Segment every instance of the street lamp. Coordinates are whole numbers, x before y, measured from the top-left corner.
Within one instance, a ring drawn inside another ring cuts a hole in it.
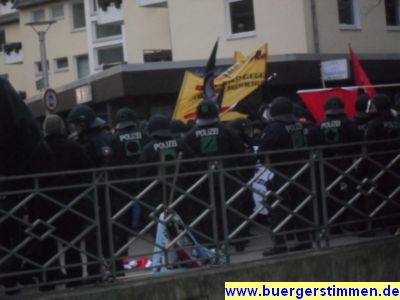
[[[29,22],[24,25],[29,26],[38,34],[39,40],[40,50],[41,66],[43,77],[43,89],[46,90],[49,88],[49,81],[47,65],[47,59],[46,50],[45,39],[45,35],[50,28],[52,24],[53,24],[57,21],[53,20],[49,20],[51,21],[45,21]],[[45,30],[38,30],[38,25],[39,27],[43,26],[47,26]]]

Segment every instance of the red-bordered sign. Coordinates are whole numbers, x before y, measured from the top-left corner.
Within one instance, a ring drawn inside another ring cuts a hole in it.
[[[57,95],[56,91],[52,89],[47,89],[44,94],[43,101],[44,106],[47,111],[51,113],[54,113],[57,109],[58,104]]]

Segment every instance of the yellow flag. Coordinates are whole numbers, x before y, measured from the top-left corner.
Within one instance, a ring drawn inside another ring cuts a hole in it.
[[[196,109],[199,103],[203,97],[203,89],[202,91],[203,83],[203,78],[194,74],[190,71],[186,71],[184,77],[178,99],[172,119],[176,120],[180,120],[186,122],[191,119],[195,119],[195,115]]]
[[[222,115],[232,110],[238,103],[264,83],[265,79],[266,69],[268,57],[268,51],[267,44],[264,44],[248,56],[246,60],[242,60],[231,67],[216,78],[214,82],[223,82],[225,85],[224,96],[221,107],[221,113]]]
[[[214,79],[214,84],[217,91],[225,84],[224,96],[220,114],[221,121],[228,121],[245,117],[247,115],[232,111],[235,105],[261,85],[265,81],[266,65],[268,56],[267,45],[265,44],[254,51],[246,58],[239,52],[235,50],[235,64],[233,65]],[[195,114],[197,106],[203,98],[203,78],[186,70],[172,119],[179,120],[186,122],[191,119],[195,119]]]
[[[244,54],[239,51],[235,51],[234,54],[234,62],[235,64],[238,63],[246,58]]]

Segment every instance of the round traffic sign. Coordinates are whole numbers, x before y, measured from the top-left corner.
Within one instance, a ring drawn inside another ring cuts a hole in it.
[[[45,107],[47,111],[52,113],[56,111],[58,103],[57,102],[57,93],[52,89],[47,89],[44,94],[43,100],[44,106]]]

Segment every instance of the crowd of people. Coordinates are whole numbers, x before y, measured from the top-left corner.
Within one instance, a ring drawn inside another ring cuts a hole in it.
[[[337,145],[361,141],[394,140],[400,137],[400,118],[393,113],[391,100],[383,93],[370,97],[361,94],[356,101],[356,116],[350,120],[345,112],[343,101],[335,96],[327,99],[324,108],[326,118],[318,124],[303,114],[303,110],[296,109],[291,98],[277,97],[264,107],[258,120],[239,119],[228,123],[222,123],[219,118],[219,109],[214,100],[204,100],[199,103],[194,124],[188,125],[178,121],[171,121],[162,114],[153,115],[146,123],[140,122],[133,109],[120,108],[115,116],[116,124],[113,129],[87,105],[78,105],[72,109],[65,120],[54,114],[47,115],[42,125],[42,134],[36,126],[34,118],[8,83],[2,79],[0,102],[0,135],[6,143],[0,144],[0,173],[1,177],[33,173],[91,169],[112,166],[132,166],[163,161],[174,162],[178,159],[203,158],[249,153],[253,155],[225,160],[224,167],[255,166],[231,174],[245,182],[253,177],[257,161],[278,165],[272,168],[275,175],[267,184],[267,189],[275,192],[299,170],[297,161],[309,156],[300,149],[322,145]],[[149,205],[134,204],[131,211],[122,218],[123,225],[136,230],[149,220],[150,207],[157,207],[169,192],[160,187],[152,190],[143,201]],[[307,195],[304,189],[292,184],[280,197],[281,204],[269,209],[268,220],[273,228],[282,222],[291,210],[295,209]],[[2,249],[11,249],[20,243],[21,230],[14,219],[0,223]],[[71,212],[56,224],[57,234],[65,240],[72,240],[82,229],[77,216]],[[343,157],[358,150],[357,146],[347,147],[331,147],[324,150],[324,156],[333,159],[337,169],[344,170],[352,161]],[[133,169],[119,169],[112,174],[116,179],[144,178],[158,176],[158,165]],[[328,203],[328,214],[333,215],[340,206],[340,200],[349,199],[352,188],[349,181],[344,180],[331,191],[333,199],[340,199]],[[177,209],[184,222],[190,222],[201,210],[201,206],[192,202],[183,204]],[[38,219],[46,220],[54,212],[31,200],[28,210],[32,221]],[[288,251],[285,236],[277,234],[274,238],[274,247],[262,254],[267,256]],[[39,262],[46,261],[45,255],[53,253],[55,245],[42,245],[35,251],[30,252],[30,258]],[[361,179],[366,176],[373,177],[379,170],[378,166],[363,163],[352,176]],[[126,182],[117,186],[128,195],[136,195],[146,186],[146,182],[130,184]],[[385,174],[379,181],[379,190],[386,195],[395,188],[396,180]],[[19,271],[22,263],[21,258],[11,258],[0,267],[3,273]],[[248,216],[253,210],[253,203],[246,198],[248,194],[238,201],[235,208]],[[307,249],[313,246],[305,232],[297,232],[296,237],[300,243],[293,250]],[[396,142],[386,142],[369,147],[368,152],[400,148]],[[0,207],[4,211],[12,209],[18,200],[14,197],[2,197]],[[122,196],[114,195],[110,208],[114,213],[126,203]],[[62,180],[72,184],[88,181],[87,175],[69,175]],[[114,239],[116,249],[122,246],[128,239],[127,233],[116,233]],[[311,180],[305,171],[296,181],[305,188],[311,186]],[[337,171],[327,167],[325,179],[329,184],[337,175]],[[207,159],[191,164],[189,170],[207,168]],[[226,181],[224,189],[228,196],[234,192],[235,183]],[[76,268],[69,268],[66,277],[78,278],[81,271]],[[15,277],[2,279],[3,286],[15,286],[17,281]],[[61,194],[66,204],[77,195],[75,191]],[[190,184],[190,177],[179,181],[180,193]],[[197,193],[198,198],[208,199],[208,186]],[[376,160],[384,166],[390,161],[390,157],[380,155]],[[295,218],[287,229],[302,227],[301,220]],[[80,261],[78,250],[68,258],[71,263]],[[307,218],[312,214],[310,205],[306,205],[302,214]],[[94,240],[86,239],[86,249],[96,248]],[[175,164],[169,164],[164,172],[173,173],[176,169]],[[209,221],[202,224],[204,232],[211,232]],[[105,207],[100,205],[100,220],[106,217]],[[232,213],[228,227],[239,223]],[[279,151],[266,157],[257,154],[265,151]],[[4,191],[11,186],[4,180],[0,185]],[[83,205],[76,210],[87,213],[90,209]],[[366,211],[374,205],[369,202],[360,209]],[[243,250],[246,244],[236,243],[237,250]],[[218,223],[218,234],[222,238],[222,223]],[[215,193],[217,203],[223,200],[220,193]],[[109,247],[103,247],[105,257],[109,256]],[[293,152],[278,152],[284,149],[298,149]],[[88,275],[98,272],[95,265]],[[0,249],[0,257],[9,255]],[[217,179],[215,183],[217,191],[220,187]],[[218,222],[223,219],[217,211]],[[102,241],[107,245],[107,235]],[[294,162],[291,164],[278,164],[283,162]],[[185,165],[180,171],[185,173]]]

